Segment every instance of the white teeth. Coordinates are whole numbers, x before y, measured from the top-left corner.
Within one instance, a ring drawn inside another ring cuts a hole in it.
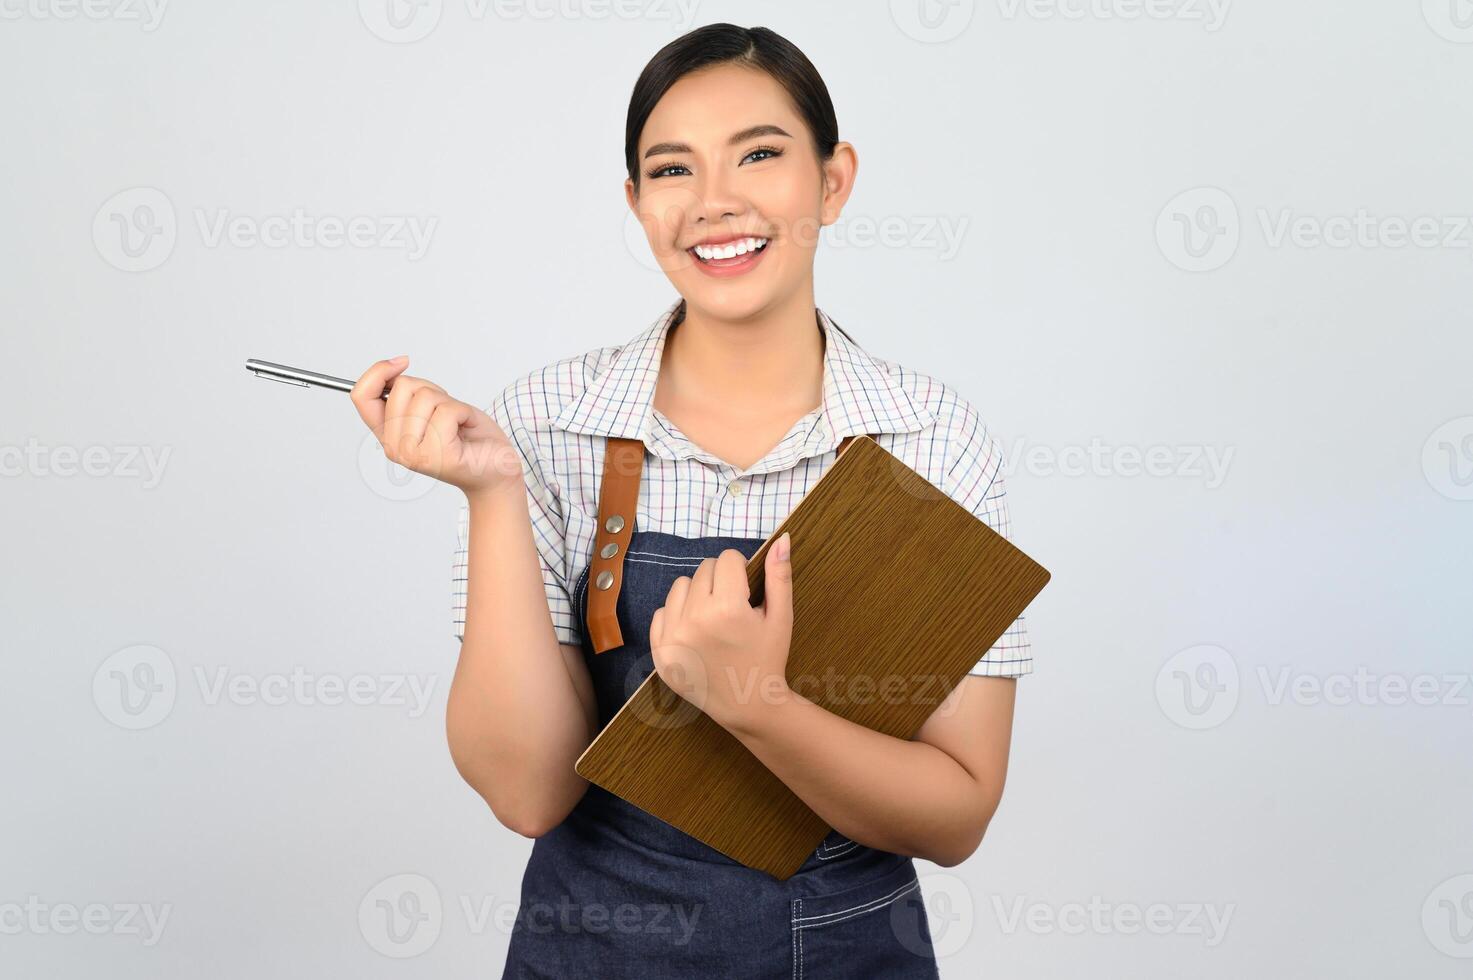
[[[705,260],[731,258],[756,250],[767,244],[768,239],[750,237],[712,247],[703,245],[696,245],[693,249],[699,258]]]

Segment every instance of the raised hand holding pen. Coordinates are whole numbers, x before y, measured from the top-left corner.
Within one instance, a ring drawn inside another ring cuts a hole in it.
[[[408,354],[373,363],[355,382],[349,394],[361,418],[378,439],[388,459],[411,470],[457,487],[470,496],[521,481],[522,469],[518,453],[503,429],[483,410],[450,396],[443,388],[425,379],[402,374],[408,364]]]

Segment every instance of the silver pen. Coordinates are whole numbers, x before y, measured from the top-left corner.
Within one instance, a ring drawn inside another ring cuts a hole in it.
[[[351,393],[354,381],[300,368],[252,358],[246,361],[246,368],[258,377],[301,386],[317,386]],[[380,398],[386,398],[393,384],[386,386]]]

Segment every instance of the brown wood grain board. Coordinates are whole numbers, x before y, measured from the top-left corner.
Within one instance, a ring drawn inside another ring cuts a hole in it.
[[[868,436],[853,441],[749,560],[747,569],[754,607],[762,602],[767,548],[784,532],[792,534],[793,632],[786,677],[794,690],[838,715],[886,734],[909,739],[1049,581],[1048,571]],[[783,880],[791,876],[832,829],[732,735],[651,673],[574,764],[578,774],[739,862]]]

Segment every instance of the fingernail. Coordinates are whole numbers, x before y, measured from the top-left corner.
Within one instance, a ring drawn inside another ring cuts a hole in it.
[[[396,363],[404,361],[408,359],[408,354],[401,354],[389,359],[391,363]]]
[[[789,532],[784,532],[777,540],[775,546],[777,553],[777,557],[779,561],[789,561],[791,544]]]

